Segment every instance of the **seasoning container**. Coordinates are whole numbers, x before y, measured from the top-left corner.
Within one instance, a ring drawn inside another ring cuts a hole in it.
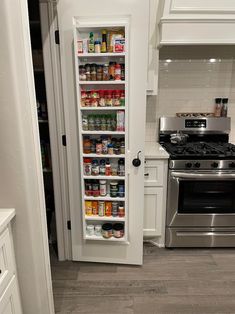
[[[113,197],[117,197],[118,193],[118,183],[114,181],[110,182],[110,196]]]
[[[82,117],[82,129],[85,131],[89,130],[88,129],[88,116],[84,114]]]
[[[98,197],[100,195],[99,186],[99,181],[95,180],[93,180],[92,185],[92,193],[94,197]]]
[[[90,180],[86,180],[85,183],[85,195],[88,196],[92,196],[93,195],[92,190],[92,185]]]
[[[111,166],[109,160],[106,160],[105,170],[105,174],[106,176],[110,176],[111,174]]]
[[[89,40],[88,49],[89,53],[94,53],[95,49],[94,44],[94,36],[93,32],[90,32],[89,36]]]
[[[84,137],[83,142],[83,150],[84,154],[90,154],[91,152],[91,142],[90,137]]]
[[[97,159],[95,159],[92,161],[91,170],[91,174],[92,176],[96,176],[99,175],[99,164]]]
[[[94,43],[95,49],[95,53],[101,53],[101,42],[98,40],[97,39]]]
[[[112,202],[108,201],[106,201],[105,204],[105,216],[111,216],[112,214]]]
[[[104,114],[102,117],[101,115],[101,129],[102,131],[106,131],[107,130],[106,117]]]
[[[121,64],[121,80],[124,81],[125,79],[125,64]]]
[[[77,43],[77,52],[79,53],[83,53],[83,41],[82,40],[78,40]]]
[[[101,65],[97,65],[97,71],[96,69],[97,74],[95,75],[97,75],[97,79],[98,81],[102,81],[103,79],[103,66]]]
[[[95,225],[94,232],[96,236],[101,236],[101,234],[102,226],[100,225]]]
[[[83,53],[88,53],[88,39],[87,38],[82,40],[83,42]]]
[[[94,154],[96,153],[96,141],[97,140],[93,139],[91,141],[91,153]]]
[[[94,107],[98,107],[99,101],[99,95],[98,91],[94,90],[93,89],[90,93],[91,97],[91,106]]]
[[[221,98],[215,98],[215,107],[214,116],[216,117],[220,117],[221,115],[222,104],[221,103]]]
[[[85,201],[85,214],[89,216],[93,215],[92,214],[92,201]]]
[[[109,64],[105,63],[103,66],[103,79],[104,81],[108,81],[109,79]]]
[[[118,166],[117,175],[120,176],[125,176],[125,163],[124,159],[119,159],[118,162]]]
[[[106,196],[107,194],[107,184],[106,186],[107,181],[105,180],[100,180],[100,196]]]
[[[101,129],[101,117],[98,115],[94,117],[95,119],[95,129],[96,131],[100,131]]]
[[[84,167],[84,175],[88,176],[91,175],[91,170],[92,166],[90,165],[92,165],[91,160],[91,158],[84,158],[84,165],[83,163]]]
[[[116,202],[112,202],[112,215],[113,217],[117,217],[118,215],[118,203]]]
[[[117,113],[117,131],[125,131],[125,112],[122,110],[118,110]]]
[[[113,62],[109,62],[109,80],[114,80],[115,78],[115,64],[117,63]]]
[[[111,129],[112,131],[116,131],[117,129],[117,122],[116,115],[114,114],[112,115],[111,116]]]
[[[104,90],[100,90],[99,93],[99,99],[98,103],[100,107],[105,107],[105,91]]]
[[[86,94],[85,105],[86,107],[90,107],[91,105],[91,96],[90,91],[87,91]]]
[[[98,215],[98,201],[92,201],[92,215]]]
[[[102,144],[101,140],[97,140],[96,145],[96,154],[100,154],[98,155],[102,154]]]
[[[86,91],[81,91],[81,106],[84,107],[86,106],[86,99],[87,95]]]
[[[121,80],[121,65],[120,64],[116,64],[115,67],[114,78],[116,81],[119,80],[117,81]]]
[[[113,91],[113,95],[112,102],[113,106],[120,106],[120,90],[115,90]]]
[[[108,223],[106,223],[102,225],[102,229],[101,233],[102,231],[102,235],[104,238],[108,238],[107,239],[112,237],[112,224]]]
[[[118,216],[121,217],[125,217],[125,210],[124,206],[120,205],[119,204],[118,211]]]
[[[120,106],[125,106],[125,90],[121,90],[120,93]]]
[[[85,66],[81,65],[79,67],[79,80],[82,81],[86,81],[86,75]]]
[[[94,131],[95,129],[95,123],[94,116],[93,115],[89,115],[88,118],[88,128],[90,131]]]
[[[94,225],[92,224],[88,224],[90,225],[86,225],[86,232],[87,236],[94,236]]]
[[[125,187],[124,183],[119,182],[118,187],[118,192],[117,193],[118,197],[124,197],[125,195]]]
[[[108,31],[104,30],[102,32],[102,38],[101,51],[102,53],[106,53],[107,51],[107,32]]]
[[[100,162],[99,171],[100,175],[105,175],[106,165],[106,163],[104,159],[101,159]]]
[[[106,118],[106,127],[108,131],[112,131],[112,122],[111,115],[107,115]]]
[[[96,64],[91,64],[91,81],[96,81],[97,79],[97,77]]]
[[[111,175],[113,176],[117,176],[118,174],[118,168],[116,164],[112,164]]]
[[[99,204],[98,214],[101,218],[102,217],[105,215],[105,202],[104,201],[100,201]]]
[[[110,107],[112,106],[112,91],[111,90],[107,90],[105,93],[105,106]]]
[[[107,138],[103,138],[102,141],[102,152],[103,154],[107,154],[108,152],[108,139]]]
[[[223,98],[222,101],[222,105],[221,116],[223,117],[227,117],[228,105],[228,98]]]
[[[120,223],[117,223],[113,224],[113,236],[116,238],[120,238],[124,236],[124,225]]]
[[[86,80],[89,81],[91,80],[91,69],[90,64],[85,64],[85,70],[86,76]]]
[[[110,143],[108,145],[108,154],[110,155],[114,154],[113,145],[114,144]]]
[[[120,152],[121,154],[125,154],[125,142],[123,141],[121,141],[120,148]]]

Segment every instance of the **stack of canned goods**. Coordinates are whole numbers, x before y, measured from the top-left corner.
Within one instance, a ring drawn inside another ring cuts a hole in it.
[[[107,201],[85,201],[85,213],[87,216],[91,216],[110,217],[124,217],[125,215],[125,211],[124,204],[121,202]]]

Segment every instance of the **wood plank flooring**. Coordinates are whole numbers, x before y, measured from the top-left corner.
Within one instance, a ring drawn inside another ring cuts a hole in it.
[[[135,266],[117,265],[77,262],[59,262],[52,256],[52,271],[54,298],[56,313],[61,314],[75,313],[98,314],[168,314],[235,314],[235,249],[176,249],[172,250],[160,249],[149,244],[144,244],[144,263],[143,267]]]

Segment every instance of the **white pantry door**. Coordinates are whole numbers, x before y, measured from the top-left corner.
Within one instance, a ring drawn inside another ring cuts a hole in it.
[[[59,0],[57,5],[59,25],[63,92],[65,112],[67,145],[68,161],[72,243],[73,260],[83,261],[134,264],[141,265],[143,260],[143,218],[144,196],[144,154],[146,95],[147,69],[147,50],[149,2],[140,0],[102,0],[98,1],[88,0]],[[75,70],[78,63],[74,54],[74,20],[84,19],[105,24],[107,19],[113,21],[114,25],[120,20],[128,20],[128,63],[128,70],[126,67],[127,89],[126,128],[125,148],[126,186],[126,216],[125,221],[126,241],[120,242],[116,241],[86,240],[84,234],[84,207],[83,202],[84,184],[81,173],[82,165],[82,160],[79,148],[83,146],[78,143],[82,140],[79,115],[80,111],[79,89],[77,79],[78,75]],[[133,167],[132,161],[140,150],[140,167]]]

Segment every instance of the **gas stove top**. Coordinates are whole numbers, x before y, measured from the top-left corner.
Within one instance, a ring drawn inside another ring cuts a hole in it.
[[[179,159],[183,160],[188,159],[214,159],[218,160],[231,159],[235,159],[235,145],[228,143],[206,142],[191,142],[181,145],[177,145],[170,143],[165,142],[161,144],[166,150],[170,155],[170,159]]]

